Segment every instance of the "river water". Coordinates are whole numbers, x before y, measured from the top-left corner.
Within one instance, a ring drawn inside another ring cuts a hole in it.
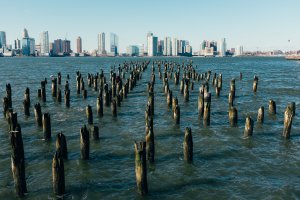
[[[199,74],[208,71],[223,74],[223,87],[220,97],[216,97],[212,85],[211,122],[210,127],[204,128],[197,112],[198,88],[202,82],[195,82],[194,90],[190,92],[190,101],[185,103],[179,91],[179,85],[175,86],[173,81],[169,81],[173,95],[178,97],[181,113],[180,126],[174,123],[163,92],[162,81],[158,79],[156,67],[154,132],[156,153],[155,164],[148,167],[148,181],[149,193],[145,199],[289,199],[300,199],[300,124],[299,120],[300,94],[300,62],[286,60],[282,58],[260,58],[191,58]],[[21,125],[25,152],[26,176],[28,193],[24,199],[53,199],[52,184],[52,160],[55,150],[55,136],[60,130],[66,135],[69,155],[69,160],[65,162],[65,171],[67,199],[144,199],[137,193],[135,178],[134,141],[143,140],[145,135],[144,113],[147,101],[146,85],[150,80],[151,66],[143,73],[143,77],[118,109],[118,118],[113,118],[109,107],[104,107],[104,117],[100,118],[96,116],[96,102],[97,92],[87,87],[87,73],[96,73],[103,69],[108,80],[111,67],[120,63],[141,60],[141,58],[75,58],[0,58],[0,90],[1,100],[5,95],[5,84],[10,83],[12,87],[13,108],[18,114],[18,121]],[[11,147],[9,143],[8,125],[2,114],[3,110],[1,105],[0,113],[0,199],[16,199],[10,161]],[[86,105],[91,105],[94,113],[94,124],[100,127],[100,141],[91,140],[90,153],[90,160],[84,162],[80,158],[79,130],[87,122],[85,111]],[[52,138],[50,142],[43,141],[42,129],[36,126],[33,110],[34,103],[39,102],[36,94],[41,82],[45,77],[49,80],[47,86],[47,103],[41,103],[43,113],[48,111],[51,115]],[[62,72],[62,88],[66,79],[66,74],[70,74],[71,106],[68,110],[64,104],[54,101],[51,95],[50,76]],[[235,105],[238,110],[238,127],[230,127],[228,121],[228,103],[229,83],[232,78],[236,78],[236,94]],[[293,121],[290,140],[286,140],[281,137],[283,126],[283,113],[289,102],[296,102],[296,115]],[[255,122],[259,106],[265,106],[265,121],[263,125],[254,124],[253,138],[243,139],[243,133],[246,115],[251,115]],[[194,160],[192,164],[188,164],[183,161],[183,148],[184,130],[187,126],[191,127],[194,141]],[[88,91],[88,98],[84,101],[82,96],[76,94],[76,71],[81,71]],[[26,118],[23,112],[23,97],[26,86],[31,90],[31,116]],[[272,117],[268,113],[268,99],[273,99],[277,105],[277,115]],[[251,92],[254,74],[259,78],[257,94]],[[187,62],[187,58],[169,58],[180,63]],[[243,73],[243,79],[239,80],[240,71]]]

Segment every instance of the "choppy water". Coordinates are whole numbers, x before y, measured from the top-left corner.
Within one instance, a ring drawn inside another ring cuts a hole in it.
[[[157,77],[155,87],[155,108],[154,129],[156,149],[156,158],[155,165],[149,167],[148,174],[149,195],[144,199],[272,199],[276,198],[289,199],[300,199],[300,125],[299,121],[300,93],[300,62],[285,60],[281,58],[193,58],[194,65],[200,73],[208,70],[223,74],[223,89],[219,98],[215,97],[216,92],[212,91],[211,124],[210,128],[203,128],[202,121],[197,118],[197,99],[200,82],[195,82],[195,89],[190,92],[190,101],[185,103],[178,87],[170,80],[170,87],[174,96],[178,96],[179,104],[181,108],[181,122],[178,126],[173,122],[170,110],[167,106],[161,80]],[[144,139],[145,131],[144,112],[147,100],[146,85],[150,78],[150,67],[143,73],[143,78],[123,102],[116,119],[112,118],[110,108],[104,108],[104,118],[96,117],[96,92],[88,87],[88,98],[84,101],[81,95],[76,95],[76,71],[80,70],[87,84],[86,73],[97,73],[103,68],[107,77],[111,66],[127,61],[138,60],[137,58],[0,58],[0,95],[2,99],[5,95],[5,83],[12,83],[13,108],[18,114],[18,120],[21,125],[25,150],[27,186],[29,192],[26,199],[46,199],[53,198],[51,165],[55,147],[55,136],[60,130],[66,135],[69,153],[69,160],[65,162],[66,190],[70,199],[143,199],[136,193],[134,153],[133,141]],[[66,109],[64,103],[56,103],[51,96],[51,84],[47,84],[47,103],[41,103],[43,112],[50,112],[52,127],[52,141],[48,142],[43,141],[42,129],[36,126],[32,106],[30,118],[24,117],[22,104],[25,88],[30,87],[32,105],[38,101],[37,92],[41,80],[46,77],[50,80],[50,75],[55,75],[61,71],[63,87],[66,75],[70,73],[71,107]],[[8,126],[0,107],[0,199],[15,199],[15,194],[10,163],[11,148],[9,142]],[[100,141],[96,142],[91,140],[90,153],[91,160],[85,161],[80,160],[79,129],[86,123],[85,108],[88,104],[92,105],[94,114],[94,123],[100,127]],[[228,122],[228,102],[229,83],[232,78],[236,78],[236,95],[235,104],[238,110],[238,128],[231,128]],[[253,138],[244,140],[243,135],[245,117],[249,113],[255,121],[259,106],[265,106],[265,122],[261,127],[255,123]],[[296,102],[296,115],[293,122],[290,140],[285,140],[281,137],[283,125],[283,113],[287,104],[293,101]],[[185,126],[191,126],[194,143],[194,164],[188,164],[183,161],[182,146]],[[277,115],[273,118],[267,114],[268,102],[271,97],[277,104]],[[253,75],[259,76],[258,92],[255,96],[252,92]],[[170,58],[176,61],[186,61],[186,58]],[[243,81],[239,80],[239,72],[243,72]]]

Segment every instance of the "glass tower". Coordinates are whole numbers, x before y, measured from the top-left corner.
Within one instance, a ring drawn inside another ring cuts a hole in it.
[[[118,55],[118,36],[116,34],[112,33],[110,33],[110,49],[111,53],[115,54],[113,55]]]

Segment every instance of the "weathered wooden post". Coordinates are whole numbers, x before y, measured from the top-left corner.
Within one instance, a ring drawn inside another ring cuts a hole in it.
[[[292,108],[289,104],[286,109],[284,113],[284,121],[283,136],[284,138],[288,139],[290,138],[291,126],[292,126],[293,112]]]
[[[88,124],[93,124],[93,117],[92,108],[89,104],[86,108],[86,115],[88,122]]]
[[[53,158],[52,163],[52,175],[53,187],[53,191],[55,195],[63,195],[65,192],[65,184],[64,167],[64,162],[62,156],[56,151]]]
[[[80,73],[77,73],[76,82],[76,90],[77,94],[80,94],[80,88],[81,78],[79,74]]]
[[[155,151],[154,133],[153,130],[153,123],[151,127],[151,124],[148,128],[148,132],[146,132],[146,147],[147,157],[147,161],[148,159],[150,163],[154,163]],[[153,121],[153,118],[152,119]]]
[[[179,105],[176,105],[174,111],[174,119],[176,124],[179,124],[180,122],[180,109]]]
[[[23,103],[24,112],[25,116],[30,116],[30,98],[28,93],[28,96],[25,91],[25,97]],[[27,96],[27,99],[26,97]]]
[[[237,126],[238,116],[238,112],[236,108],[234,107],[230,107],[229,110],[229,122],[232,127],[235,126]]]
[[[232,107],[233,107],[233,106],[234,96],[233,98],[234,94],[231,90],[228,95],[228,100],[229,108]]]
[[[34,109],[35,119],[38,126],[42,126],[42,114],[41,107],[39,103],[38,103],[34,105]]]
[[[203,116],[204,108],[204,97],[203,93],[199,93],[198,100],[198,114],[201,118]]]
[[[15,111],[14,113],[12,108],[9,108],[7,113],[8,115],[8,119],[9,129],[10,131],[14,131],[17,126],[18,125],[17,114]]]
[[[41,81],[41,97],[43,102],[46,102],[46,81]]]
[[[294,117],[296,113],[295,114],[296,109],[296,105],[295,102],[291,102],[290,105],[290,106],[292,110],[292,116]]]
[[[184,99],[187,103],[189,100],[189,91],[188,84],[185,84],[184,89]]]
[[[99,140],[99,127],[97,126],[93,126],[91,129],[92,135],[94,140]]]
[[[53,97],[57,97],[57,78],[54,78],[52,81],[52,95]]]
[[[172,117],[174,120],[174,114],[176,105],[178,105],[178,101],[177,97],[173,97],[172,102]]]
[[[172,92],[170,89],[168,92],[167,99],[167,103],[168,107],[171,107],[172,103]]]
[[[221,96],[220,95],[220,88],[219,87],[215,87],[215,92],[217,97]]]
[[[230,82],[230,92],[232,96],[233,101],[235,98],[235,88],[236,90],[235,83],[235,79],[232,79]]]
[[[264,122],[264,107],[262,106],[258,109],[257,122],[261,124]]]
[[[57,79],[59,80],[57,81],[60,86],[61,84],[61,73],[59,71],[57,75],[58,78]]]
[[[257,89],[258,81],[258,77],[256,76],[254,76],[253,85],[253,92],[256,93]]]
[[[253,135],[253,131],[254,123],[251,117],[249,116],[247,116],[246,119],[244,133],[244,137],[248,137]]]
[[[44,140],[50,140],[51,138],[51,125],[50,114],[48,113],[44,113],[42,117],[43,130]]]
[[[184,79],[181,79],[180,84],[180,91],[182,95],[184,92]]]
[[[103,115],[103,102],[102,95],[99,95],[97,99],[97,112],[98,116],[102,117]]]
[[[222,90],[222,74],[219,74],[217,81],[217,87],[221,89],[219,90]]]
[[[274,102],[271,98],[269,101],[269,114],[274,115],[276,114],[276,105],[275,100]]]
[[[193,143],[192,132],[190,127],[186,127],[185,131],[183,147],[184,151],[184,160],[188,162],[189,163],[191,163],[193,160]]]
[[[148,192],[147,173],[146,151],[146,142],[142,142],[136,143],[135,141],[135,164],[136,180],[138,191],[141,195],[146,195]]]
[[[83,99],[86,99],[87,97],[87,90],[85,90],[87,89],[83,90]]]
[[[66,160],[68,159],[68,157],[67,144],[65,135],[61,132],[57,134],[56,139],[56,152],[58,152],[61,157]]]
[[[81,155],[81,159],[86,160],[90,159],[89,158],[90,141],[89,140],[89,131],[88,131],[86,126],[85,126],[80,129],[80,141]]]
[[[11,160],[11,164],[13,177],[15,186],[16,194],[20,197],[24,197],[24,193],[27,193],[27,189],[25,175],[25,167],[24,150],[22,137],[21,128],[18,124],[15,130],[16,131],[10,131],[10,141],[12,149]]]
[[[70,107],[70,90],[68,89],[69,90],[65,90],[64,99],[65,99],[65,103],[66,107]]]
[[[29,106],[30,107],[31,106],[30,95],[30,89],[27,87],[25,90],[24,99],[27,103]]]
[[[148,95],[148,104],[150,105],[151,109],[151,113],[154,117],[154,92],[149,92]]]
[[[205,126],[209,126],[210,124],[210,111],[211,107],[210,109],[211,105],[211,93],[206,92],[205,94],[204,92],[204,105],[203,120],[203,125]]]
[[[117,103],[115,99],[113,99],[111,103],[111,107],[112,115],[113,117],[117,117]]]

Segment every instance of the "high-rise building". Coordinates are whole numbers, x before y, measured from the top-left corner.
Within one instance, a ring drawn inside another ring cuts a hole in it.
[[[40,51],[41,55],[45,55],[49,54],[49,40],[48,31],[42,31],[44,32],[40,33]]]
[[[98,53],[103,55],[106,54],[105,45],[105,33],[103,32],[101,33],[99,33],[98,36]]]
[[[164,55],[167,56],[172,56],[172,47],[171,38],[169,37],[165,37],[164,44]]]
[[[226,39],[224,38],[222,38],[219,42],[218,48],[219,56],[222,57],[226,56]]]
[[[162,56],[164,51],[164,40],[159,40],[158,43],[158,49],[157,54],[158,56]]]
[[[185,53],[186,40],[178,40],[178,54],[180,55]]]
[[[4,31],[0,31],[0,48],[2,48],[6,47],[7,43],[6,45],[6,33]]]
[[[22,41],[22,54],[25,56],[30,56],[35,55],[35,40],[33,38],[25,37],[27,38],[23,38]]]
[[[25,56],[30,56],[35,55],[35,39],[31,38],[29,38],[29,35],[27,29],[24,29],[23,33],[22,44],[22,54]]]
[[[240,45],[238,46],[237,46],[235,50],[235,54],[236,56],[240,56],[244,55],[243,48],[244,47]]]
[[[14,49],[18,50],[21,49],[21,41],[19,39],[15,39],[17,40],[14,40]]]
[[[78,37],[77,40],[77,53],[82,53],[82,41],[81,37]]]
[[[172,55],[174,56],[178,56],[178,42],[177,38],[173,38],[172,43]]]
[[[110,33],[110,50],[113,55],[118,55],[118,36],[114,33]]]
[[[184,49],[184,53],[188,54],[192,54],[192,49],[191,45],[187,44],[188,45],[185,45]]]
[[[53,44],[53,48],[52,48],[54,56],[55,55],[59,55],[57,54],[63,53],[63,49],[62,40],[60,39],[56,39],[58,40],[54,40]]]
[[[139,47],[135,45],[131,45],[127,47],[126,50],[127,55],[134,56],[138,56],[139,54]]]
[[[148,56],[157,56],[158,42],[158,38],[154,36],[153,36],[152,32],[150,35],[148,32],[147,41],[147,52]]]
[[[71,50],[70,41],[65,39],[65,40],[62,41],[62,47],[63,53],[67,53],[67,54],[71,53]]]
[[[144,44],[140,44],[142,45],[139,45],[139,56],[144,56]]]

